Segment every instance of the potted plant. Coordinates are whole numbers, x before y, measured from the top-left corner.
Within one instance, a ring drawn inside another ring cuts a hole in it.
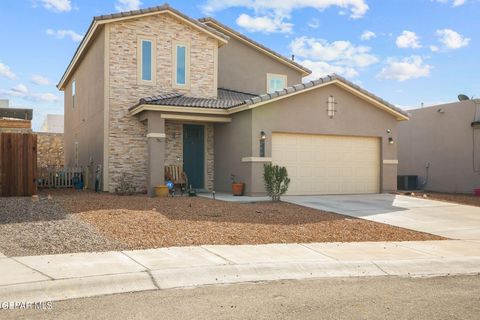
[[[231,174],[232,188],[232,192],[234,196],[243,196],[244,192],[245,183],[236,181],[236,176],[235,174]]]

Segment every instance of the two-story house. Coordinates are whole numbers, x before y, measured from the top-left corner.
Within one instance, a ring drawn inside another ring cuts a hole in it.
[[[302,84],[302,78],[310,74],[310,70],[254,41],[211,18],[195,20],[168,6],[164,5],[147,9],[95,17],[57,87],[65,93],[65,145],[66,165],[101,166],[103,170],[103,190],[113,191],[124,172],[128,172],[138,192],[151,191],[153,186],[164,183],[164,165],[182,165],[193,187],[202,190],[229,191],[231,173],[246,184],[246,193],[252,195],[264,194],[263,163],[270,162],[286,166],[291,178],[290,194],[375,193],[396,190],[397,156],[397,122],[409,119],[405,112],[338,76],[334,75]]]

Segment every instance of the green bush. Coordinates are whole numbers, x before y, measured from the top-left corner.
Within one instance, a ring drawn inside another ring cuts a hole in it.
[[[265,188],[268,194],[272,199],[272,201],[280,201],[280,197],[287,191],[290,182],[287,171],[285,167],[281,167],[277,165],[265,164],[264,167],[264,178]]]

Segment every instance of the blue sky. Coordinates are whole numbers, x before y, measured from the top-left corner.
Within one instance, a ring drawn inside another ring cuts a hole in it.
[[[454,101],[459,93],[480,97],[480,23],[478,19],[480,0],[286,0],[282,1],[262,0],[205,0],[189,1],[171,0],[168,4],[194,18],[211,16],[288,57],[295,53],[296,60],[314,71],[313,78],[334,72],[344,76],[392,103],[406,109],[431,104]],[[164,2],[145,0],[1,0],[0,5],[0,97],[10,99],[11,106],[34,107],[34,129],[38,129],[47,113],[63,113],[63,94],[55,87],[89,25],[93,16],[125,10],[159,5]]]

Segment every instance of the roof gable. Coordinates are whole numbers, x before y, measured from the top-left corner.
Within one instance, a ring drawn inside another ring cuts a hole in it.
[[[72,72],[81,61],[86,52],[89,48],[99,30],[106,24],[118,21],[132,19],[137,19],[146,16],[161,14],[169,14],[198,30],[204,32],[218,40],[220,45],[227,44],[229,37],[215,29],[187,16],[171,7],[167,4],[163,5],[144,9],[98,16],[94,17],[90,25],[86,34],[79,45],[73,57],[57,86],[58,89],[63,90],[65,87],[67,81],[70,77]]]
[[[236,31],[223,24],[211,17],[198,19],[198,20],[208,26],[212,26],[228,36],[233,37],[263,53],[268,55],[279,61],[284,64],[296,70],[301,72],[305,77],[313,72],[305,67],[272,50]]]

